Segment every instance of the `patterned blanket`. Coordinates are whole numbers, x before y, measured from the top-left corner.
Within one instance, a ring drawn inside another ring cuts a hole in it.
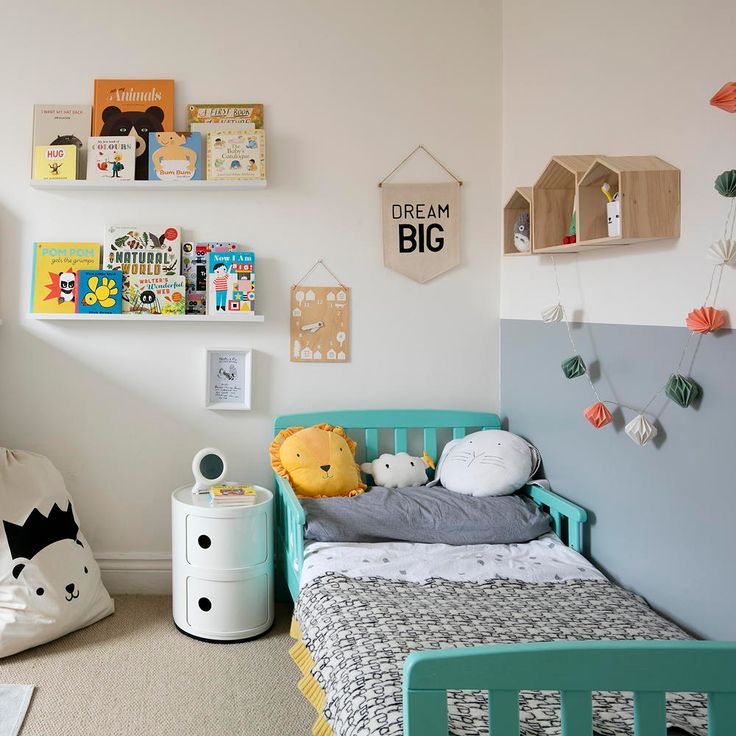
[[[299,594],[295,613],[306,645],[315,663],[312,674],[325,693],[324,715],[336,736],[402,736],[402,666],[409,652],[485,644],[567,640],[688,639],[685,633],[653,612],[642,599],[606,581],[579,580],[555,583],[534,583],[497,579],[482,583],[454,582],[436,578],[421,583],[372,578],[352,578],[329,572],[308,583]],[[558,694],[526,691],[520,695],[521,733],[525,736],[558,736],[560,732]],[[452,691],[448,700],[450,732],[455,736],[479,736],[487,733],[487,698],[480,691]],[[594,729],[601,736],[628,736],[633,733],[632,699],[624,693],[594,693]],[[695,694],[668,694],[668,723],[698,736],[707,734],[706,697]]]

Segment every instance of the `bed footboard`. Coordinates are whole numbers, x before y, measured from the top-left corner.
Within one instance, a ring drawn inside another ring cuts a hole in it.
[[[492,736],[519,736],[519,690],[560,691],[562,736],[589,736],[592,732],[592,691],[634,691],[635,736],[662,736],[666,731],[665,693],[670,692],[700,692],[708,695],[709,736],[732,736],[736,731],[736,642],[689,641],[599,641],[493,645],[413,653],[405,661],[403,682],[404,736],[448,736],[447,690],[487,690],[489,694],[489,725]]]

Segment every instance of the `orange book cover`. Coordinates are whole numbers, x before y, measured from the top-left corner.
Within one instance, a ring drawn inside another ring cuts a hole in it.
[[[174,80],[98,80],[94,82],[93,136],[124,136],[131,135],[136,138],[136,179],[148,179],[148,132],[174,131]]]

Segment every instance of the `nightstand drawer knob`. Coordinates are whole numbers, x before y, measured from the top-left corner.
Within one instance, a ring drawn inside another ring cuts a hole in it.
[[[201,597],[198,601],[198,605],[201,610],[205,612],[209,612],[212,608],[212,604],[209,598],[205,597]]]
[[[211,545],[211,540],[209,536],[205,534],[203,534],[198,537],[198,542],[199,546],[203,549],[208,549]]]

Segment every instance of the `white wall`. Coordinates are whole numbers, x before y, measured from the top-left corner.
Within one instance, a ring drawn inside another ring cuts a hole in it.
[[[101,556],[166,556],[169,550],[169,493],[188,480],[191,457],[198,448],[213,443],[229,455],[233,478],[269,484],[267,451],[274,414],[331,407],[447,407],[493,409],[497,406],[498,263],[501,65],[500,2],[435,0],[286,1],[230,3],[212,8],[187,0],[171,5],[132,0],[112,15],[90,0],[69,6],[46,0],[22,4],[3,17],[4,40],[0,48],[4,103],[0,129],[5,144],[0,179],[0,366],[0,444],[44,452],[62,469],[93,547]],[[246,193],[44,192],[29,188],[28,167],[33,103],[90,103],[94,78],[176,78],[177,124],[181,127],[187,102],[262,101],[267,108],[269,189]],[[258,257],[258,310],[267,316],[264,325],[45,323],[26,320],[32,243],[36,240],[100,240],[106,223],[179,222],[187,239],[237,240],[252,246]],[[423,287],[382,267],[377,182],[417,143],[424,143],[464,180],[463,265]],[[288,359],[288,288],[320,256],[353,288],[353,361],[343,366],[291,364]],[[213,413],[203,409],[205,347],[255,349],[254,411]]]
[[[736,4],[728,0],[699,3],[688,0],[622,0],[612,5],[575,0],[542,3],[531,0],[507,0],[504,4],[503,113],[503,194],[505,200],[517,185],[532,185],[552,155],[574,153],[655,154],[682,169],[682,226],[680,239],[557,257],[561,284],[568,312],[582,310],[584,321],[628,324],[683,325],[687,312],[703,303],[712,267],[704,255],[709,244],[721,237],[729,202],[714,191],[713,180],[721,171],[735,167],[736,117],[708,105],[708,100],[722,84],[735,78],[736,50],[732,35],[736,22]],[[557,300],[549,258],[505,258],[502,265],[502,318],[538,319],[540,307]],[[725,273],[719,305],[736,315],[736,272]]]

